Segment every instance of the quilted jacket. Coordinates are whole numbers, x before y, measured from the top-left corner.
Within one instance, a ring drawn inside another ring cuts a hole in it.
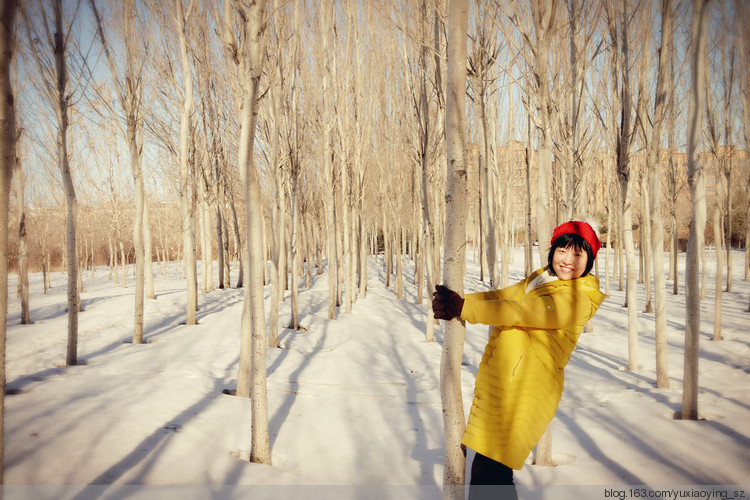
[[[479,453],[514,469],[521,469],[526,459],[553,418],[561,398],[564,382],[564,369],[587,322],[592,318],[605,297],[599,290],[599,280],[592,274],[570,281],[556,280],[543,284],[526,293],[528,285],[546,269],[539,269],[520,282],[504,289],[466,295],[461,318],[471,323],[482,323],[494,326],[480,364],[475,385],[475,395],[462,443]]]

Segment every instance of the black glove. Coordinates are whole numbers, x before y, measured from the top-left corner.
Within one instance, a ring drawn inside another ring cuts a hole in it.
[[[464,299],[457,293],[442,285],[436,285],[436,290],[433,294],[432,306],[435,319],[451,320],[456,317],[460,317],[464,302]]]

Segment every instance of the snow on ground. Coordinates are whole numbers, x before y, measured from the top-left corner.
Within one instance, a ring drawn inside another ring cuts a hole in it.
[[[377,498],[440,498],[443,456],[443,428],[439,388],[442,325],[436,328],[437,343],[423,341],[427,304],[417,305],[412,266],[406,263],[405,299],[398,300],[393,285],[386,289],[381,261],[369,260],[368,294],[353,305],[353,312],[327,320],[327,275],[316,275],[311,288],[299,291],[302,331],[282,330],[280,347],[267,353],[269,426],[274,466],[247,463],[250,439],[250,401],[223,393],[236,385],[243,290],[214,290],[200,295],[199,325],[184,326],[185,285],[176,264],[170,267],[166,279],[156,274],[156,300],[146,301],[144,345],[132,345],[133,282],[124,289],[109,280],[106,267],[86,276],[79,325],[79,366],[64,367],[67,333],[65,275],[53,273],[50,294],[42,295],[41,275],[31,275],[32,325],[21,325],[15,274],[10,277],[7,361],[5,476],[7,498],[137,498],[175,493],[178,498],[270,497]],[[515,476],[521,498],[636,497],[644,493],[633,486],[694,488],[707,498],[706,485],[732,485],[749,496],[750,446],[750,315],[747,311],[750,283],[743,280],[743,254],[735,257],[733,291],[723,295],[723,341],[710,341],[713,330],[713,275],[707,280],[708,296],[701,304],[700,421],[674,420],[681,408],[685,311],[683,288],[677,297],[668,292],[669,389],[655,389],[653,315],[644,313],[645,291],[638,286],[639,370],[627,370],[627,310],[616,282],[594,320],[594,332],[584,333],[566,371],[566,391],[552,426],[554,467],[527,465]],[[464,404],[468,415],[477,367],[489,332],[483,325],[467,325],[463,372]],[[469,254],[466,292],[484,290],[477,266]],[[522,255],[515,251],[512,280],[521,279]],[[281,306],[281,325],[289,324],[289,298]]]

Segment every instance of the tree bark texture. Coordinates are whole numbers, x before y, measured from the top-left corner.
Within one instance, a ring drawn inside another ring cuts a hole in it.
[[[186,23],[183,0],[174,0],[176,26],[179,39],[182,74],[188,76],[183,78],[184,92],[180,116],[179,160],[180,164],[180,210],[182,223],[183,241],[183,258],[186,281],[186,325],[196,325],[198,282],[197,281],[197,264],[192,205],[190,201],[190,192],[194,187],[191,182],[189,154],[192,124],[191,117],[193,102],[193,83],[188,44]]]
[[[66,36],[62,16],[62,0],[57,0],[53,3],[55,22],[54,46],[56,87],[57,92],[55,106],[58,122],[57,147],[57,158],[63,182],[67,210],[66,227],[67,294],[68,314],[68,329],[66,359],[66,365],[77,365],[78,323],[79,301],[78,281],[77,232],[78,203],[68,159],[68,127],[69,123],[68,112],[68,79],[66,63]]]
[[[464,263],[466,250],[467,184],[465,111],[468,10],[467,0],[450,0],[448,15],[448,55],[446,112],[447,182],[445,199],[446,211],[446,222],[444,268],[444,283],[462,296],[464,292],[463,281]],[[465,424],[461,385],[461,363],[466,328],[457,318],[446,323],[444,344],[441,359],[440,380],[445,436],[445,456],[443,484],[445,498],[464,499],[465,457],[461,448],[461,439],[465,428]]]
[[[248,259],[248,281],[245,291],[245,304],[250,310],[250,329],[243,331],[243,343],[249,340],[252,358],[250,362],[251,400],[251,445],[250,462],[271,465],[270,441],[268,426],[265,321],[263,287],[265,256],[263,245],[263,216],[258,175],[254,158],[254,140],[258,109],[257,98],[265,53],[263,41],[266,25],[265,14],[267,1],[259,0],[249,6],[245,14],[244,40],[246,49],[244,65],[240,64],[245,91],[241,120],[242,125],[238,164],[240,168],[246,200],[246,240]]]
[[[16,106],[10,71],[15,51],[16,16],[18,3],[16,0],[8,0],[0,3],[0,485],[4,484],[4,470],[3,463],[4,453],[5,405],[6,377],[6,348],[8,289],[8,231],[10,194],[13,171],[17,162],[16,151]]]
[[[705,94],[704,90],[706,65],[705,51],[706,45],[706,11],[708,3],[706,0],[693,0],[693,16],[691,26],[692,47],[691,52],[691,79],[688,122],[688,175],[692,204],[692,214],[686,260],[686,323],[684,357],[683,391],[681,417],[685,420],[698,420],[698,370],[700,327],[700,255],[703,247],[706,221],[705,184],[703,168],[697,152],[701,142],[702,119],[705,112]]]
[[[648,153],[650,206],[652,211],[652,243],[655,309],[655,348],[657,379],[657,388],[669,388],[669,381],[667,355],[666,311],[666,285],[664,275],[664,228],[661,201],[661,169],[658,159],[658,153],[662,138],[662,130],[667,110],[667,87],[672,46],[673,7],[672,0],[661,0],[661,43],[659,53],[657,81],[652,134]]]

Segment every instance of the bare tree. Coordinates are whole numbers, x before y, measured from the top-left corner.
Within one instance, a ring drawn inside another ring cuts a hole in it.
[[[741,100],[743,104],[743,130],[744,146],[746,150],[750,148],[750,62],[750,23],[742,22],[739,28],[741,30],[738,37],[740,41],[740,69],[741,73],[738,78],[741,83],[740,88]],[[744,279],[750,281],[750,224],[746,223],[750,220],[750,168],[747,172],[746,192],[748,195],[748,201],[745,213],[746,228],[745,235],[745,246]],[[750,7],[747,3],[740,0],[735,0],[734,4],[737,12],[738,19],[747,19],[750,14]],[[750,310],[750,302],[747,309]]]
[[[630,33],[630,25],[633,15],[629,8],[629,1],[622,2],[607,2],[605,9],[608,29],[613,49],[613,62],[612,66],[614,91],[620,95],[617,113],[620,117],[620,122],[616,130],[616,157],[617,175],[619,180],[622,212],[622,236],[627,264],[626,304],[628,309],[628,366],[630,370],[638,369],[637,298],[636,292],[637,280],[633,234],[633,193],[634,181],[631,166],[631,147],[635,136],[633,103],[630,80],[631,68],[631,59],[629,39]]]
[[[722,222],[726,220],[726,226],[722,225],[724,235],[724,249],[726,253],[726,269],[727,273],[726,292],[732,292],[732,260],[731,256],[732,246],[733,201],[732,178],[736,146],[733,140],[735,122],[733,100],[736,78],[736,56],[738,41],[738,18],[733,10],[727,8],[728,3],[722,3],[722,25],[726,28],[721,30],[722,49],[720,58],[721,66],[721,83],[724,89],[722,102],[723,112],[723,132],[725,147],[720,164],[725,188],[725,197],[722,206]]]
[[[285,248],[286,220],[285,215],[286,201],[286,192],[284,185],[280,139],[282,115],[282,102],[285,60],[282,41],[287,37],[284,11],[280,11],[274,18],[273,31],[275,42],[274,53],[269,55],[269,64],[273,64],[273,72],[269,71],[269,93],[271,102],[272,118],[272,124],[268,125],[270,137],[268,141],[271,146],[270,157],[268,161],[271,169],[273,194],[271,217],[271,235],[272,247],[271,270],[271,291],[268,327],[268,347],[279,347],[279,304],[283,297],[284,287],[281,281],[286,281],[284,262],[285,258]],[[276,6],[274,1],[274,11]]]
[[[228,55],[237,67],[242,91],[240,96],[239,119],[241,126],[238,150],[238,163],[242,179],[246,206],[246,248],[248,259],[243,317],[241,350],[237,384],[237,395],[246,397],[251,396],[251,443],[250,462],[271,464],[270,441],[268,433],[267,383],[265,356],[266,346],[265,318],[263,295],[263,282],[265,262],[263,243],[263,217],[257,168],[255,164],[255,130],[257,121],[259,87],[265,55],[264,37],[267,24],[266,11],[267,1],[259,0],[249,5],[235,4],[240,18],[241,37],[237,38],[231,31],[234,24],[231,1],[224,0],[224,25],[222,31],[222,39]]]
[[[733,124],[732,111],[732,99],[735,82],[734,70],[736,44],[732,35],[735,30],[736,16],[729,14],[724,3],[722,5],[720,18],[716,21],[721,23],[716,48],[719,52],[717,59],[718,68],[715,73],[722,76],[715,79],[719,88],[712,88],[708,74],[714,71],[706,71],[705,78],[706,106],[706,131],[708,146],[712,158],[714,183],[713,229],[716,263],[714,298],[714,323],[713,340],[721,340],[722,290],[724,259],[724,249],[726,245],[727,277],[727,291],[731,291],[731,206],[732,158],[733,154],[732,137]],[[721,145],[723,135],[724,145]],[[722,94],[717,98],[715,94]]]
[[[186,11],[182,0],[174,0],[172,15],[179,41],[180,51],[180,61],[182,70],[184,90],[182,106],[180,112],[179,162],[180,166],[180,209],[182,221],[184,265],[187,285],[186,324],[193,325],[197,323],[196,314],[198,305],[197,292],[197,272],[195,236],[193,228],[194,213],[190,197],[190,167],[189,163],[191,132],[191,118],[193,102],[193,82],[187,31],[187,22],[194,6],[192,0]]]
[[[703,116],[705,111],[705,92],[703,87],[705,83],[706,61],[705,51],[706,43],[706,20],[708,5],[707,0],[692,0],[693,9],[691,31],[692,35],[690,55],[692,66],[688,120],[688,174],[692,203],[692,218],[688,243],[686,262],[686,322],[684,360],[684,378],[681,417],[685,420],[696,420],[698,416],[698,369],[700,326],[700,298],[699,281],[700,267],[699,262],[700,250],[703,246],[706,221],[705,182],[703,168],[698,153]]]
[[[447,151],[446,224],[444,266],[444,284],[463,296],[463,273],[466,248],[466,216],[467,178],[465,109],[468,14],[467,0],[450,0],[448,11],[448,46],[446,120],[445,128]],[[444,498],[464,499],[465,458],[460,445],[465,424],[461,385],[461,364],[465,333],[465,328],[459,319],[455,318],[446,323],[444,344],[441,359],[440,380],[445,436],[445,457],[443,482]]]
[[[16,195],[16,207],[18,219],[18,292],[21,299],[21,324],[31,324],[28,271],[29,266],[27,228],[27,217],[25,197],[25,177],[21,165],[21,155],[19,150],[22,125],[20,125],[16,139],[16,145],[17,151],[14,172],[14,180]],[[14,96],[14,102],[18,102],[17,63],[17,58],[14,58],[11,70],[13,80],[12,85]]]
[[[95,18],[98,34],[103,47],[125,122],[125,136],[128,148],[131,171],[135,188],[135,206],[133,230],[133,239],[135,255],[135,275],[133,344],[143,343],[144,309],[146,261],[150,262],[151,248],[146,249],[146,239],[143,234],[149,229],[146,220],[146,195],[141,162],[142,150],[141,143],[143,124],[143,58],[139,58],[139,50],[137,46],[139,39],[135,24],[137,11],[134,0],[127,0],[120,5],[119,14],[123,27],[123,42],[125,46],[125,66],[123,72],[118,68],[103,27],[101,16],[94,0],[89,0]],[[148,273],[153,273],[149,267]]]
[[[335,25],[333,3],[323,3],[320,9],[320,29],[324,59],[322,74],[322,112],[321,125],[323,129],[322,138],[322,164],[324,172],[326,193],[324,197],[327,243],[328,279],[328,319],[335,319],[337,302],[336,298],[338,285],[335,228],[334,191],[334,167],[332,155],[332,132],[334,117],[334,102],[331,89],[332,66],[329,36]]]
[[[547,263],[548,246],[547,242],[551,240],[553,225],[551,217],[552,195],[552,143],[553,107],[548,82],[549,76],[549,55],[553,38],[557,32],[559,3],[557,0],[530,0],[532,18],[536,40],[533,44],[527,36],[527,46],[533,54],[534,81],[534,99],[538,112],[537,125],[540,135],[540,143],[537,155],[537,164],[538,168],[536,213],[537,217],[537,236],[539,244],[540,262]]]
[[[495,79],[491,71],[497,60],[501,47],[497,33],[496,24],[492,22],[483,7],[483,1],[477,0],[475,17],[476,23],[470,55],[468,61],[469,79],[479,116],[478,130],[479,146],[479,165],[482,202],[480,206],[481,219],[480,224],[480,236],[486,229],[486,235],[483,242],[487,261],[490,280],[490,288],[494,289],[500,287],[500,272],[497,261],[496,210],[496,172],[490,154],[493,144],[488,114],[488,100],[492,92]]]
[[[657,80],[652,132],[649,143],[647,164],[650,199],[650,207],[652,211],[652,245],[655,299],[655,337],[657,380],[657,388],[669,388],[669,382],[667,358],[666,317],[666,288],[664,276],[664,232],[661,201],[661,173],[658,155],[662,139],[662,129],[666,119],[667,107],[667,87],[669,75],[669,64],[672,52],[672,37],[674,10],[672,0],[661,0],[661,45],[659,51]]]
[[[669,130],[667,135],[668,167],[666,171],[667,181],[668,203],[670,219],[670,277],[673,281],[673,295],[677,295],[679,291],[678,227],[677,218],[677,204],[681,187],[680,177],[675,160],[674,147],[676,131],[675,123],[677,115],[677,111],[675,86],[668,86],[668,96]],[[670,81],[676,82],[675,65],[675,57],[673,51],[670,55]],[[670,43],[674,46],[674,34]]]
[[[11,67],[14,57],[16,45],[15,35],[16,25],[15,21],[18,1],[10,0],[0,3],[0,97],[0,167],[0,485],[4,484],[4,469],[3,465],[4,449],[4,441],[3,434],[4,428],[6,377],[6,348],[8,289],[8,242],[9,202],[11,187],[11,180],[17,160],[16,155],[16,110],[11,75]]]
[[[441,129],[443,99],[441,85],[441,71],[443,20],[439,7],[441,2],[433,2],[431,23],[427,0],[420,0],[418,4],[419,12],[419,24],[412,23],[414,14],[408,7],[413,4],[401,2],[398,7],[401,13],[400,20],[394,23],[406,34],[399,45],[413,114],[404,137],[413,139],[414,175],[415,230],[418,234],[418,255],[416,266],[417,303],[421,304],[423,289],[428,297],[432,294],[439,275],[439,265],[440,245],[436,222],[439,211],[435,205],[439,185],[436,181],[438,177],[437,151],[443,136]],[[425,341],[434,341],[434,327],[436,323],[432,314],[428,300],[425,330]],[[418,54],[413,56],[408,42],[414,42]]]
[[[301,54],[300,46],[301,26],[300,6],[298,2],[294,7],[294,14],[293,19],[295,35],[292,47],[291,62],[291,84],[288,90],[290,101],[283,114],[288,132],[287,139],[289,166],[288,170],[290,184],[289,188],[290,200],[290,236],[289,241],[291,276],[291,322],[289,326],[294,329],[299,329],[299,275],[302,240],[301,233],[299,202],[300,195],[299,188],[300,171],[302,167],[302,128],[300,124],[298,101],[299,97]],[[350,290],[346,290],[348,295]]]
[[[77,234],[78,202],[69,163],[68,138],[70,95],[68,85],[68,75],[66,59],[66,52],[68,39],[63,20],[61,0],[54,0],[52,4],[53,12],[54,26],[47,25],[47,15],[42,16],[43,27],[46,37],[36,34],[37,30],[30,20],[26,11],[22,10],[29,38],[29,44],[43,80],[44,91],[53,104],[57,119],[57,134],[56,138],[57,160],[61,175],[66,201],[66,242],[68,325],[66,365],[77,365],[78,323],[78,313],[80,309],[80,301],[78,279]],[[42,54],[40,47],[36,47],[38,40],[45,39],[54,56],[54,62],[50,63]]]

